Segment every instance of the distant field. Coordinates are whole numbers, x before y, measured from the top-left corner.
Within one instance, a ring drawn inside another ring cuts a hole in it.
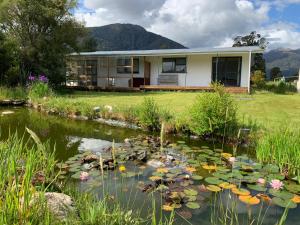
[[[300,123],[300,94],[288,95],[281,95],[269,93],[258,93],[251,95],[233,95],[237,102],[239,107],[239,115],[240,119],[245,118],[250,118],[257,121],[261,125],[271,128],[282,126],[282,124],[299,127]],[[91,106],[104,105],[109,105],[122,107],[123,106],[136,105],[142,102],[144,97],[152,97],[156,100],[158,104],[171,110],[179,115],[191,106],[197,95],[202,94],[195,92],[157,92],[135,93],[98,92],[75,92],[71,95],[65,95],[58,97],[76,104],[87,104]]]

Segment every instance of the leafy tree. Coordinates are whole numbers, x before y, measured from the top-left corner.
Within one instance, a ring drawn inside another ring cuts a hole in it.
[[[264,88],[266,83],[265,82],[265,74],[264,72],[260,70],[255,70],[257,71],[254,71],[251,77],[251,81],[254,87],[259,88],[257,89],[261,89]]]
[[[271,76],[271,80],[274,80],[276,78],[281,77],[282,73],[280,68],[278,67],[273,67],[270,72]]]
[[[249,34],[250,35],[242,36],[236,36],[238,37],[234,38],[234,42],[233,47],[252,46],[258,46],[264,49],[267,47],[268,43],[266,39],[267,38],[262,37],[261,34],[256,33],[256,31],[254,31]],[[264,72],[266,71],[265,66],[265,59],[263,58],[263,54],[259,53],[254,55],[254,63],[251,68],[252,72],[257,71],[255,70],[260,70]]]
[[[19,69],[18,52],[14,42],[6,39],[4,34],[0,31],[0,85],[3,85],[14,86],[18,83],[19,75]]]
[[[77,41],[80,36],[84,34],[83,26],[76,21],[71,13],[72,9],[76,6],[76,0],[0,0],[0,25],[9,39],[15,41],[18,45],[20,61],[21,79],[19,80],[24,83],[26,77],[32,72],[36,74],[44,73],[48,76],[49,80],[52,84],[59,84],[65,80],[65,55],[78,50]]]

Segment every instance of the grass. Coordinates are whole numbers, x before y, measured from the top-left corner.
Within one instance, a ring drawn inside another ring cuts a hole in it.
[[[178,118],[185,114],[187,109],[192,106],[197,96],[202,93],[192,92],[157,92],[135,93],[102,92],[83,92],[77,91],[71,94],[64,94],[53,97],[46,100],[40,99],[37,101],[50,108],[53,107],[61,110],[72,111],[80,110],[89,111],[94,107],[98,106],[109,105],[120,109],[132,106],[136,106],[142,103],[145,97],[150,97],[154,99],[160,107],[166,108]],[[250,118],[262,126],[268,129],[272,129],[281,126],[281,124],[293,124],[295,128],[300,125],[300,98],[299,94],[280,95],[278,94],[258,92],[258,93],[251,95],[233,95],[238,104],[238,116],[240,121]]]
[[[1,100],[10,99],[21,99],[23,100],[27,98],[27,93],[26,89],[22,87],[8,88],[4,87],[0,87],[0,102]]]

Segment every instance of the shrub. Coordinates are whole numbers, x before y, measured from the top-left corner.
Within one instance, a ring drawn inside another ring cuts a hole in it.
[[[273,92],[278,94],[295,93],[297,92],[297,88],[296,87],[294,84],[283,81],[278,81],[280,82],[270,82],[266,84],[265,89],[268,91]]]
[[[214,133],[219,134],[224,133],[224,129],[229,130],[236,126],[237,122],[236,115],[237,108],[235,103],[229,94],[224,92],[224,90],[218,86],[217,92],[211,93],[204,93],[199,95],[196,100],[194,104],[191,108],[189,112],[190,116],[189,127],[191,131],[198,135],[212,134]]]
[[[253,87],[258,88],[256,89],[261,89],[265,87],[266,82],[265,81],[265,73],[261,72],[263,71],[257,70],[255,71],[254,72],[251,77],[251,81],[253,85]]]
[[[52,91],[48,84],[49,83],[40,82],[42,81],[37,81],[32,84],[29,89],[29,97],[32,98],[38,98],[47,97],[52,95]]]
[[[159,108],[157,104],[154,100],[153,98],[144,98],[144,100],[140,107],[139,106],[138,118],[141,125],[146,128],[153,131],[155,130],[159,130],[160,128],[160,113]]]

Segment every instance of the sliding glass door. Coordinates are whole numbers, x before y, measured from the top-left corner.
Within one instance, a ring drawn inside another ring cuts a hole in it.
[[[224,84],[224,86],[229,86],[236,87],[240,86],[241,74],[242,57],[213,57],[212,64],[212,81],[217,82]]]

